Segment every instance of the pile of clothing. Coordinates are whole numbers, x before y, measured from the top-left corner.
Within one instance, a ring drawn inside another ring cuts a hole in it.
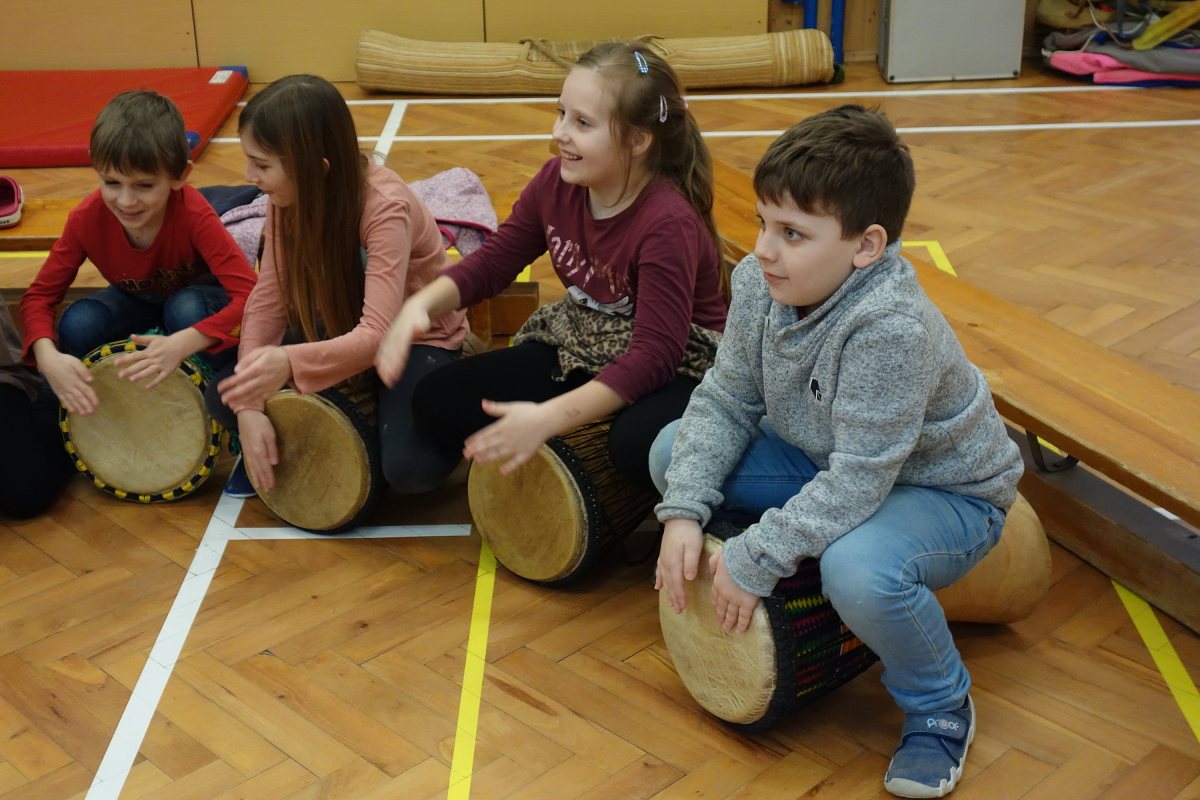
[[[1039,23],[1051,28],[1043,43],[1043,59],[1051,67],[1094,83],[1145,86],[1200,86],[1200,27],[1200,0],[1169,2],[1165,0],[1124,0],[1111,4],[1088,0],[1040,0],[1037,15]]]

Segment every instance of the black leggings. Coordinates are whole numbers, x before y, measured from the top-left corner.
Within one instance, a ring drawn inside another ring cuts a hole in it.
[[[481,400],[543,402],[587,383],[592,377],[579,371],[572,372],[561,382],[550,378],[558,369],[557,349],[534,341],[515,346],[483,353],[434,370],[417,385],[413,398],[413,411],[418,429],[449,453],[460,454],[466,438],[495,421],[481,408]],[[631,480],[653,489],[648,466],[648,455],[652,442],[666,424],[681,417],[697,381],[677,375],[669,384],[617,412],[609,434],[608,445],[613,464]]]
[[[9,384],[0,384],[0,417],[6,421],[3,455],[0,459],[0,516],[24,519],[41,514],[53,504],[66,480],[74,471],[63,445],[57,422],[58,402],[45,383],[36,400],[32,403],[22,390]]]

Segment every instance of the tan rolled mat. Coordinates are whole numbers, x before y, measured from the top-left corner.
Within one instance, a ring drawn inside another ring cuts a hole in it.
[[[415,93],[485,95],[498,94],[558,94],[569,66],[598,40],[559,42],[525,39],[518,43],[439,42],[409,39],[370,29],[360,35],[356,57],[357,82],[364,89]],[[787,86],[831,81],[834,76],[833,51],[828,37],[817,29],[805,29],[741,36],[676,38],[642,37],[647,47],[660,54],[671,64],[688,90],[702,88]]]

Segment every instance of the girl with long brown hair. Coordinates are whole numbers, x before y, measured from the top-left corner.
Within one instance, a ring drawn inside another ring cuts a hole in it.
[[[531,458],[545,441],[592,421],[615,415],[607,441],[613,464],[631,479],[652,488],[647,466],[648,448],[663,425],[680,417],[696,384],[709,365],[728,310],[713,214],[711,159],[673,69],[644,43],[605,43],[585,53],[565,78],[552,135],[560,155],[549,160],[523,191],[508,219],[484,245],[407,301],[392,326],[375,362],[385,384],[404,379],[412,368],[410,348],[441,314],[498,293],[527,265],[547,251],[568,294],[562,302],[542,307],[520,331],[515,346],[469,358],[430,373],[418,386],[413,401],[418,426],[447,451],[484,463],[496,461],[507,474]]]
[[[246,179],[270,197],[259,280],[246,305],[237,368],[215,383],[220,400],[210,397],[210,406],[221,421],[238,426],[243,457],[258,488],[270,490],[279,458],[274,429],[263,411],[266,400],[286,384],[301,392],[318,392],[369,370],[380,341],[405,298],[437,278],[449,264],[433,215],[398,175],[386,167],[371,163],[359,150],[355,127],[347,104],[332,84],[317,76],[295,75],[277,80],[249,101],[239,117],[238,135],[246,158]],[[415,345],[417,368],[411,378],[379,393],[379,426],[385,476],[411,446],[411,388],[425,371],[457,360],[467,330],[464,313],[453,312],[434,319]],[[254,492],[235,470],[226,492],[243,496]]]

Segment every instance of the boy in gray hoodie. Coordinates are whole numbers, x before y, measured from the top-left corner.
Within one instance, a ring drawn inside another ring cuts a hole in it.
[[[662,430],[651,452],[651,472],[665,497],[655,511],[665,526],[655,581],[677,613],[685,607],[684,583],[696,576],[704,526],[715,513],[750,524],[713,559],[715,614],[725,630],[747,630],[754,607],[806,557],[819,557],[824,592],[847,626],[878,654],[884,666],[883,683],[906,715],[901,741],[885,777],[885,789],[903,797],[942,797],[956,786],[976,726],[969,679],[933,591],[960,578],[996,544],[1023,468],[1018,449],[1008,436],[982,373],[969,362],[945,319],[921,290],[911,265],[899,256],[901,231],[916,182],[909,150],[882,113],[849,104],[808,118],[787,131],[768,148],[753,177],[762,227],[754,251],[733,271],[733,303],[713,367],[693,395],[682,420]]]

